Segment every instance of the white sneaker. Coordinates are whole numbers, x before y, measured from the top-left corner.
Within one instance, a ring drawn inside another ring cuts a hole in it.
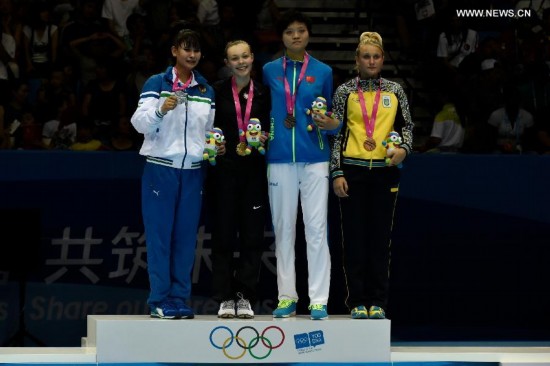
[[[249,300],[245,299],[241,293],[237,293],[237,294],[240,298],[237,302],[237,317],[243,319],[249,319],[254,318],[254,313],[251,307]]]
[[[220,305],[220,307],[218,313],[218,317],[221,318],[234,318],[235,316],[235,304],[234,300],[226,300],[228,301],[223,301]]]

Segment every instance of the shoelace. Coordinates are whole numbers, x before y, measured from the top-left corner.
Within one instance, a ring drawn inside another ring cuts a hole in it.
[[[241,292],[237,292],[237,297],[238,295],[239,299],[237,302],[237,308],[240,309],[251,309],[250,303],[249,300],[245,299],[243,294]]]
[[[237,303],[237,308],[240,309],[245,309],[250,310],[251,308],[249,301],[245,299],[240,299]]]
[[[278,304],[278,308],[287,308],[291,306],[295,303],[295,301],[286,299],[282,299],[284,300],[280,300]]]
[[[222,309],[233,309],[235,305],[233,300],[229,300],[231,301],[224,301],[222,304]]]
[[[315,305],[311,305],[307,308],[310,310],[322,310],[320,311],[324,310],[324,306],[320,304],[313,304]]]

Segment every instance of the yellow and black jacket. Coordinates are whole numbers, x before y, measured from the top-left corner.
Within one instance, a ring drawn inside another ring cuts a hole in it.
[[[377,79],[360,80],[361,85],[369,117],[372,118],[373,105],[376,93],[379,87],[381,91],[373,138],[376,142],[376,148],[372,151],[368,151],[362,147],[367,136],[358,94],[357,79],[355,78],[338,87],[333,98],[333,112],[338,120],[343,121],[343,125],[338,135],[333,139],[331,157],[330,168],[332,179],[343,175],[341,164],[347,164],[371,167],[385,167],[386,149],[383,144],[391,130],[399,133],[403,141],[400,146],[409,154],[412,149],[412,132],[414,125],[411,118],[408,102],[404,91],[400,84],[383,78]]]

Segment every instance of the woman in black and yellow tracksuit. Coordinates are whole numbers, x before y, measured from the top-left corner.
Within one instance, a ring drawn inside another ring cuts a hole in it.
[[[400,172],[398,167],[411,151],[413,126],[405,93],[400,85],[380,77],[384,56],[382,39],[377,32],[365,32],[361,36],[356,53],[357,77],[338,87],[333,98],[333,111],[337,119],[343,121],[342,129],[333,142],[331,165],[334,192],[340,199],[343,238],[344,268],[348,294],[346,302],[354,319],[385,318],[388,296],[390,248],[393,217],[399,184]],[[401,143],[387,156],[386,140],[393,130],[401,136]]]

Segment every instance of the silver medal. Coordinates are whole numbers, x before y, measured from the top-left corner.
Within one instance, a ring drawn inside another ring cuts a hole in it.
[[[184,91],[182,90],[178,90],[174,93],[177,98],[178,102],[178,104],[187,103],[187,98],[188,94]]]

